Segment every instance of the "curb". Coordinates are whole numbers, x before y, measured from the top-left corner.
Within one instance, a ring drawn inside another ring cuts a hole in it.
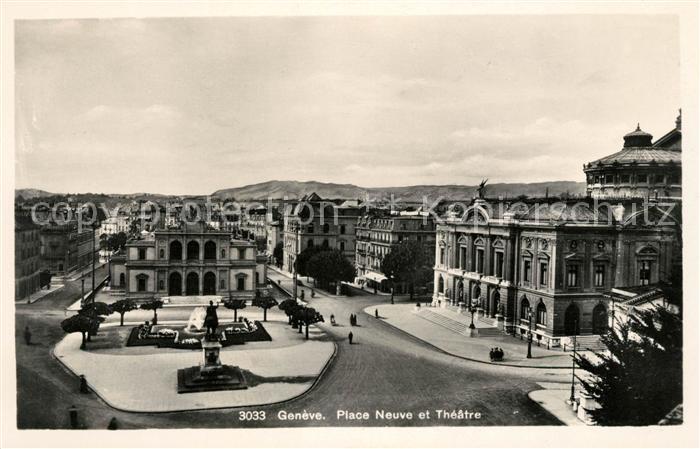
[[[571,368],[569,367],[542,366],[522,365],[517,365],[505,363],[498,363],[490,362],[455,354],[439,347],[428,341],[414,335],[396,326],[395,326],[383,319],[378,319],[383,323],[429,346],[441,353],[465,360],[473,362],[496,366],[517,368],[540,369],[557,369],[566,370]],[[363,309],[363,313],[373,318],[375,317]]]

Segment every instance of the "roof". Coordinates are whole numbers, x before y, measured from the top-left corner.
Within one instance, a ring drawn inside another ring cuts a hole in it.
[[[643,163],[647,164],[653,162],[661,164],[666,163],[681,164],[681,152],[659,147],[625,147],[620,151],[587,164],[587,168],[594,167],[598,165],[629,164],[638,163]]]

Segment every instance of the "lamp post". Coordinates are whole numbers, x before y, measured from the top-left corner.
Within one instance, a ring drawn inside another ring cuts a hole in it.
[[[578,323],[576,319],[574,322],[574,334],[573,344],[572,367],[572,372],[571,387],[570,400],[573,405],[575,398],[575,376],[576,356],[576,352],[577,344],[576,339],[578,327]]]
[[[84,295],[85,279],[83,278],[81,278],[81,297],[80,301],[81,305],[81,309],[84,305],[84,299],[85,293]]]
[[[528,344],[527,359],[532,358],[531,349],[533,337],[532,332],[532,311],[530,308],[528,311]]]
[[[296,235],[295,258],[292,266],[293,272],[293,296],[296,302],[297,296],[297,265],[299,253],[299,247],[300,243],[299,238],[299,225],[297,222]]]
[[[475,329],[474,318],[475,308],[472,299],[470,299],[469,304],[469,308],[471,315],[471,322],[469,326],[470,329]]]

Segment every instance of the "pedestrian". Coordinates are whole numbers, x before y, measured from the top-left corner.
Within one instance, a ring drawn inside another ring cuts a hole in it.
[[[352,313],[350,316],[350,325],[353,326],[354,326],[354,316]]]
[[[378,309],[375,309],[375,318],[377,318],[378,320],[379,316]]]
[[[353,333],[351,332],[349,332],[348,337],[349,344],[352,345],[353,339]]]
[[[31,345],[31,339],[32,335],[28,325],[26,325],[24,331],[24,337],[26,344],[27,345]]]
[[[335,325],[335,318],[333,314],[330,315],[330,320],[332,325]]]

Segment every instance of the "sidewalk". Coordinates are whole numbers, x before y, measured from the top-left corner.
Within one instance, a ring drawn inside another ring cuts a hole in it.
[[[380,320],[427,343],[442,351],[461,358],[496,365],[527,368],[560,369],[570,369],[572,361],[571,354],[547,350],[532,344],[532,358],[527,359],[527,343],[509,335],[471,337],[457,333],[420,317],[414,313],[414,304],[397,304],[393,305],[382,304],[365,307],[364,312],[373,317],[376,308],[379,312]],[[505,356],[503,362],[491,362],[489,352],[492,347],[499,347],[504,350]]]
[[[545,383],[537,383],[546,389],[532,391],[528,395],[528,397],[568,426],[585,426],[586,424],[580,420],[572,409],[572,405],[566,402],[570,396],[570,389],[564,388],[560,385],[552,386]]]
[[[49,294],[59,290],[65,287],[65,284],[56,285],[52,286],[48,289],[41,289],[37,291],[28,297],[21,298],[15,300],[15,304],[31,304],[41,299],[45,296]]]

